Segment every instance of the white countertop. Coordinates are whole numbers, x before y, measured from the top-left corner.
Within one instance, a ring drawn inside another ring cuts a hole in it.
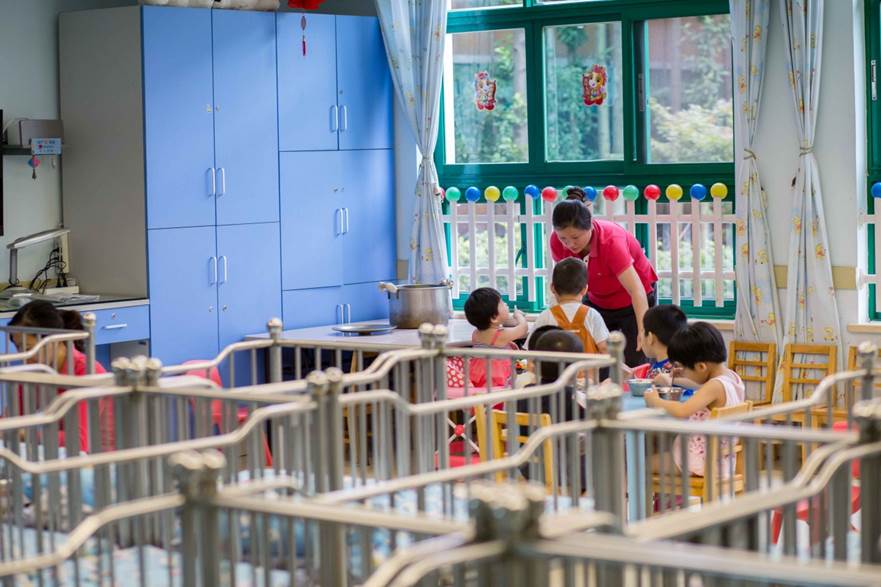
[[[367,347],[379,350],[386,350],[407,347],[420,347],[418,329],[397,329],[385,334],[362,336],[338,333],[330,325],[316,327],[288,330],[282,332],[282,339],[307,346],[320,346],[324,343],[336,346],[353,344],[359,347]],[[464,319],[452,319],[447,326],[449,333],[447,344],[454,346],[469,346],[474,328]],[[268,337],[267,333],[248,335],[245,339],[263,339]],[[364,322],[367,323],[382,322],[382,320]]]
[[[149,299],[145,298],[135,298],[120,296],[115,296],[105,295],[94,301],[81,303],[60,304],[56,307],[63,309],[74,309],[81,313],[128,307],[149,305]],[[17,308],[0,312],[0,319],[10,318],[16,314]]]

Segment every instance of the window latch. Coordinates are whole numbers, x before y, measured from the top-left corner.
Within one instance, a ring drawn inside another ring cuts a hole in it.
[[[873,102],[877,101],[877,78],[876,74],[877,64],[877,59],[872,59],[870,63],[871,71],[871,101]]]

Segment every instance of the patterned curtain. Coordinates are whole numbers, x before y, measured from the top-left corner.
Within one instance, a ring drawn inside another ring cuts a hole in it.
[[[409,280],[414,283],[438,283],[447,278],[446,250],[441,216],[441,199],[439,195],[437,171],[433,160],[433,156],[438,134],[440,97],[446,29],[447,0],[375,0],[398,100],[405,112],[422,156],[415,190],[416,202],[410,247]]]
[[[820,89],[824,0],[784,0],[780,4],[788,78],[796,116],[800,148],[798,166],[793,183],[788,272],[784,324],[784,342],[839,344],[840,339],[840,322],[833,282],[818,165],[813,152]],[[774,393],[774,401],[780,401],[780,385]],[[802,394],[795,392],[792,399]]]
[[[734,94],[734,108],[736,188],[736,249],[738,256],[735,266],[737,287],[736,340],[773,342],[780,348],[782,338],[778,297],[767,212],[767,197],[761,185],[756,157],[753,147],[762,94],[770,7],[770,0],[730,0],[731,32],[736,90]]]

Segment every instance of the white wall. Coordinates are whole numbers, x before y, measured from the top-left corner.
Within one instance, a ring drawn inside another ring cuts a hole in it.
[[[0,0],[0,106],[4,111],[4,121],[19,117],[34,118],[58,118],[58,99],[57,14],[62,11],[136,4],[138,0]],[[27,166],[27,157],[5,157],[3,174],[4,188],[4,234],[0,239],[0,282],[5,282],[8,274],[8,256],[4,245],[21,236],[57,226],[61,221],[60,188],[60,170],[47,159],[38,169],[36,182],[31,179],[31,168]],[[45,263],[50,247],[37,245],[20,253],[19,270],[20,279],[30,279]]]

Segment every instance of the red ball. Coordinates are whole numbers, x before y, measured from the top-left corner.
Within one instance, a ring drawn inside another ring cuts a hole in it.
[[[542,189],[541,194],[542,199],[547,202],[554,202],[557,198],[557,190],[553,187],[549,186]]]
[[[618,198],[620,193],[617,187],[613,185],[609,185],[604,188],[602,192],[604,198],[610,201],[616,201]]]
[[[644,193],[645,199],[652,200],[658,200],[661,194],[659,186],[652,184],[645,186]]]

